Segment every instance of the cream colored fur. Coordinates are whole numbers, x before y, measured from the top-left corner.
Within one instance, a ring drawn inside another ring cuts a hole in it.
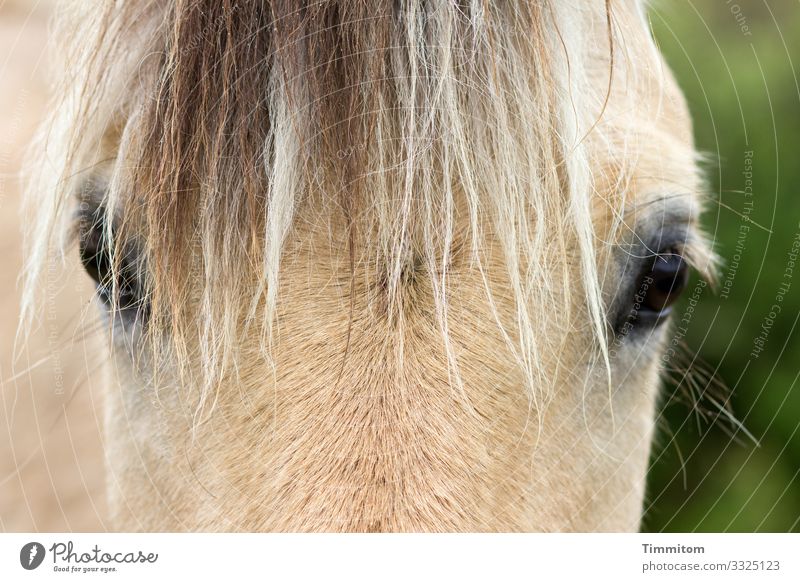
[[[318,97],[291,66],[272,74],[267,96],[270,126],[263,170],[264,220],[246,213],[240,222],[225,204],[249,188],[222,156],[207,163],[215,170],[197,177],[194,237],[183,239],[186,260],[148,279],[155,306],[154,327],[133,339],[111,332],[106,439],[110,489],[116,524],[121,530],[458,531],[630,531],[639,527],[658,390],[659,358],[666,328],[614,348],[606,317],[608,303],[620,281],[619,248],[632,237],[656,234],[666,214],[687,230],[686,254],[703,269],[707,255],[697,228],[699,182],[687,110],[680,92],[651,40],[644,9],[634,1],[522,3],[467,2],[473,23],[463,30],[452,1],[405,2],[407,18],[391,33],[388,92],[355,94],[377,109],[358,131],[375,139],[353,144],[326,125],[319,144],[313,117],[303,113]],[[169,49],[169,9],[156,3],[82,13],[77,19],[90,42],[76,43],[65,98],[47,137],[50,183],[34,185],[37,227],[27,271],[31,290],[53,246],[46,234],[69,219],[78,182],[88,174],[109,185],[104,197],[112,218],[138,212],[130,196],[140,190],[142,219],[129,225],[155,266],[171,230],[157,221],[164,174],[149,174],[147,123],[153,114],[144,97],[166,71],[181,71],[181,47]],[[339,195],[352,186],[361,201],[351,213]],[[239,238],[256,249],[236,251]],[[290,61],[301,72],[313,64]],[[163,69],[158,54],[170,55]]]

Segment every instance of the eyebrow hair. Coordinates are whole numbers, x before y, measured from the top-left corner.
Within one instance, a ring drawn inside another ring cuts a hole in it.
[[[670,192],[660,196],[655,196],[645,201],[632,204],[623,209],[623,216],[632,213],[636,213],[642,210],[648,216],[652,216],[657,210],[648,207],[659,204],[663,205],[662,212],[669,216],[669,222],[695,222],[699,217],[699,209],[695,203],[697,202],[697,193],[692,191],[683,190]],[[684,204],[683,201],[689,201],[691,204]],[[647,197],[647,194],[642,194],[643,197]],[[675,204],[673,201],[679,201]]]
[[[696,201],[688,194],[663,196],[634,207],[637,209],[659,203],[663,204],[660,213],[655,209],[636,216],[632,225],[624,223],[630,234],[628,239],[615,243],[617,247],[637,249],[640,255],[628,253],[632,256],[643,259],[663,252],[670,247],[676,247],[687,262],[704,280],[713,284],[716,279],[716,271],[719,260],[712,247],[703,234],[700,223],[700,208],[695,204],[669,204],[670,200],[686,196],[688,200]]]

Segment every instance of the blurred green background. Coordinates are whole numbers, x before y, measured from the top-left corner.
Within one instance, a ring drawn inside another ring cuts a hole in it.
[[[697,145],[708,156],[709,202],[705,225],[723,262],[716,291],[705,288],[686,333],[687,354],[698,354],[705,364],[696,363],[694,393],[707,392],[694,406],[691,380],[667,383],[649,480],[643,531],[800,531],[800,324],[800,255],[793,271],[788,271],[793,239],[800,233],[800,99],[797,68],[800,64],[800,3],[796,0],[749,1],[743,0],[668,0],[653,3],[650,15],[655,37],[687,96],[694,119]],[[727,396],[706,381],[711,372],[728,387],[730,407],[753,439],[716,411]],[[752,196],[746,196],[746,155],[752,150]],[[754,356],[755,341],[761,336],[764,351]],[[782,311],[765,323],[775,303]],[[776,300],[783,283],[785,294]],[[685,299],[679,314],[689,306]]]

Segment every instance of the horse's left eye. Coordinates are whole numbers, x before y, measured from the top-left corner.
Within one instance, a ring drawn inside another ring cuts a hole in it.
[[[117,259],[116,268],[112,268],[111,248],[114,242],[108,241],[102,218],[102,211],[98,210],[91,214],[82,224],[79,242],[79,249],[81,261],[85,269],[95,282],[99,298],[113,311],[127,317],[132,315],[141,316],[145,305],[143,301],[137,264],[134,253],[129,250]]]
[[[664,321],[671,311],[671,305],[675,303],[687,286],[689,274],[688,265],[681,255],[673,251],[657,254],[640,275],[639,286],[632,315],[637,322],[658,324]]]

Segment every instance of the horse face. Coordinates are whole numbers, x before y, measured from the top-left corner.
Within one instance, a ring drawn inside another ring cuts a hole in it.
[[[395,133],[379,138],[398,147],[348,141],[306,149],[282,123],[300,120],[300,135],[314,135],[296,100],[269,97],[272,157],[256,159],[265,176],[253,178],[255,198],[232,172],[228,189],[203,194],[203,183],[216,178],[197,160],[226,159],[226,146],[241,160],[250,154],[232,142],[259,141],[242,123],[221,142],[201,132],[185,117],[212,118],[219,107],[235,117],[236,85],[194,88],[196,94],[214,90],[217,100],[169,119],[187,124],[173,133],[164,111],[181,103],[177,80],[155,92],[169,59],[141,73],[140,86],[158,102],[147,116],[125,118],[103,137],[101,159],[112,159],[83,190],[78,230],[82,261],[98,285],[101,308],[111,326],[107,430],[112,506],[119,529],[436,531],[505,530],[636,530],[639,525],[657,400],[659,369],[671,363],[670,309],[687,283],[687,262],[702,263],[703,249],[696,225],[698,184],[689,119],[681,94],[653,47],[637,3],[622,3],[609,15],[599,7],[540,16],[540,51],[571,51],[572,65],[550,71],[561,83],[550,88],[510,17],[494,30],[505,55],[492,82],[491,68],[453,71],[473,83],[535,96],[537,103],[505,102],[499,93],[453,93],[431,107],[430,100],[452,88],[416,94],[435,136],[421,132],[419,151],[404,143],[419,126],[408,117],[375,117],[373,125]],[[196,164],[156,206],[146,179],[124,180],[142,134],[162,134]],[[319,170],[303,182],[299,153],[282,167],[282,144],[298,148]],[[389,112],[408,87],[387,83],[376,100]],[[174,67],[203,67],[201,60],[181,62],[194,49],[189,42],[172,55]],[[288,207],[280,198],[300,181],[303,194]],[[337,82],[355,75],[345,64],[326,72]],[[409,55],[388,52],[385,61],[411,67]],[[540,123],[526,135],[530,114],[547,109]],[[359,100],[332,106],[334,118]],[[128,136],[147,118],[149,132]],[[352,199],[337,197],[347,187],[359,191]],[[394,174],[387,159],[404,169]]]

